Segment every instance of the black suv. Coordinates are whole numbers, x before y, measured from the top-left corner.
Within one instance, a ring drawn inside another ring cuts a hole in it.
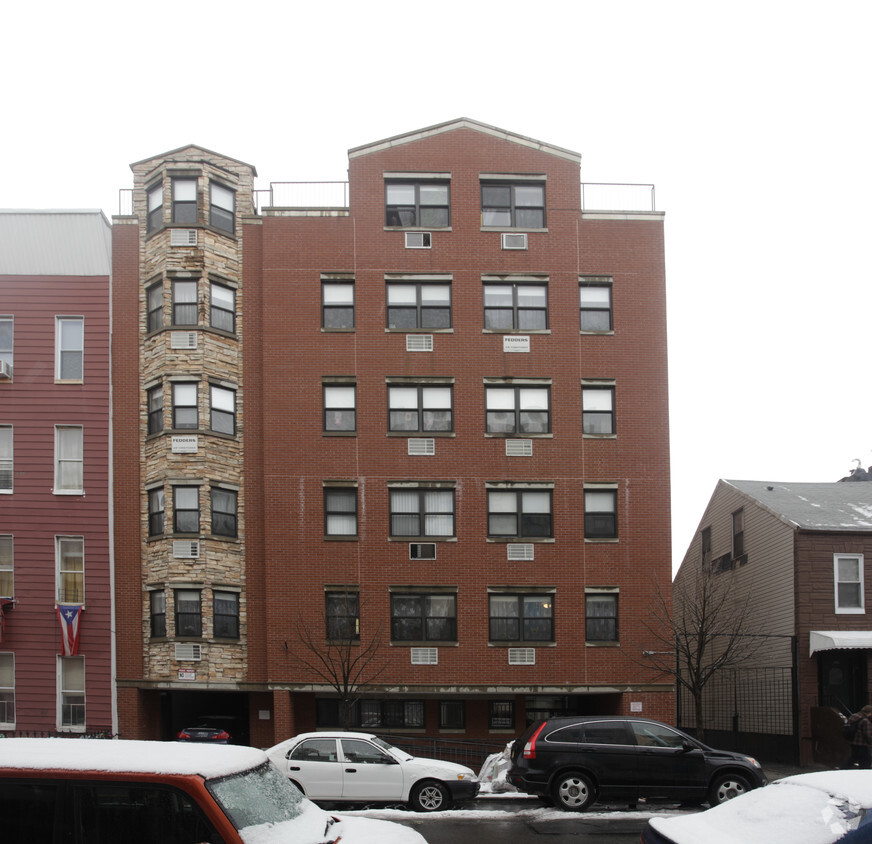
[[[715,805],[768,782],[760,766],[753,758],[736,753],[712,749],[670,726],[649,719],[606,716],[553,717],[535,722],[513,743],[508,780],[522,792],[538,795],[547,803],[568,811],[582,811],[598,800],[675,800],[689,804],[709,803]]]

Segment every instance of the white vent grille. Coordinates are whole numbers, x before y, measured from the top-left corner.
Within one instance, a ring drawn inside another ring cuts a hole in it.
[[[535,648],[508,648],[508,665],[534,665],[536,661],[535,652]]]
[[[432,438],[411,438],[408,440],[407,453],[410,456],[431,456],[435,455],[435,440]]]
[[[409,559],[436,559],[436,543],[411,543],[409,547]]]
[[[13,369],[12,364],[6,361],[0,361],[0,380],[12,380],[12,375]]]
[[[512,561],[530,561],[534,560],[534,545],[531,543],[514,543],[507,545],[507,560]]]
[[[406,336],[406,351],[413,351],[426,352],[433,351],[434,346],[433,341],[433,335],[415,335],[411,334]]]
[[[198,241],[197,233],[197,229],[171,229],[171,246],[175,247],[196,246]]]
[[[411,665],[438,665],[438,648],[411,648]]]
[[[533,445],[531,439],[507,439],[505,442],[505,456],[526,457],[531,457],[533,453]]]
[[[200,544],[198,540],[173,540],[173,557],[177,559],[195,559],[200,557]]]
[[[431,248],[431,232],[405,232],[405,248],[410,249],[427,249]]]
[[[528,238],[527,233],[504,233],[501,234],[501,242],[503,250],[526,250],[528,247]]]
[[[201,652],[201,645],[193,643],[175,643],[175,659],[178,661],[200,661],[202,657]]]
[[[198,345],[198,336],[197,332],[191,331],[171,331],[171,349],[197,349]]]

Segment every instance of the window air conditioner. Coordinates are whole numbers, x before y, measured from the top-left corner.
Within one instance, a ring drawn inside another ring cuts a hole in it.
[[[427,249],[431,248],[431,232],[405,232],[405,248],[410,249]]]
[[[512,543],[507,545],[507,560],[512,561],[530,561],[534,560],[534,543]]]
[[[171,247],[177,247],[196,246],[198,241],[197,233],[197,229],[171,229]]]
[[[202,657],[201,645],[193,643],[175,643],[175,659],[178,661],[200,661]]]
[[[0,380],[12,380],[12,375],[13,369],[12,364],[6,361],[0,361]]]
[[[435,439],[431,438],[409,438],[407,448],[407,455],[412,456],[431,456],[435,455]]]
[[[409,559],[436,559],[436,543],[410,543],[409,548]]]
[[[426,352],[433,351],[433,334],[410,334],[406,336],[406,351],[419,351]]]
[[[195,559],[200,557],[200,544],[198,540],[173,540],[173,558],[178,559]]]
[[[438,665],[438,648],[411,648],[411,665]]]
[[[528,247],[528,237],[527,233],[508,233],[504,232],[501,235],[502,250],[526,250]]]
[[[171,349],[197,349],[198,345],[198,339],[197,332],[193,331],[171,331]]]

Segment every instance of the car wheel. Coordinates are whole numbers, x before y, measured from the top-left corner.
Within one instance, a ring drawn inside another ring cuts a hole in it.
[[[709,802],[711,806],[719,805],[744,793],[750,790],[750,786],[747,780],[741,776],[733,774],[724,774],[715,778],[710,788],[709,795]]]
[[[595,798],[595,790],[591,781],[584,775],[577,773],[562,774],[554,780],[552,788],[552,797],[556,806],[561,809],[569,811],[583,811],[593,803]]]
[[[427,781],[415,785],[410,795],[409,803],[413,810],[420,812],[434,812],[448,808],[450,802],[448,792],[444,784],[434,781]]]

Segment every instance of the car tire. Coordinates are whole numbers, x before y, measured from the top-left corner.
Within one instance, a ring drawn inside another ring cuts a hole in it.
[[[749,791],[751,787],[748,781],[742,776],[730,773],[726,773],[718,776],[713,781],[709,790],[709,802],[712,807],[726,802]]]
[[[556,807],[568,811],[584,811],[595,801],[596,793],[593,784],[587,776],[574,772],[560,774],[553,782],[551,796]]]
[[[421,812],[433,812],[447,809],[451,803],[447,788],[441,783],[437,781],[425,781],[416,784],[410,794],[409,804],[414,811]]]

